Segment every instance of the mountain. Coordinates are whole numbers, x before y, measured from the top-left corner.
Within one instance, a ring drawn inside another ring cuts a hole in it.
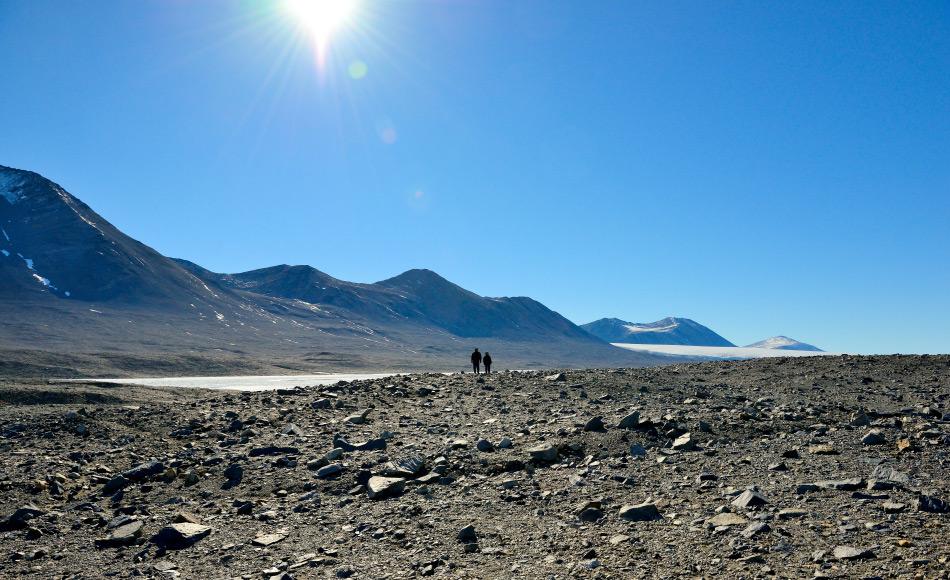
[[[785,336],[779,336],[772,337],[746,346],[749,348],[761,348],[783,350],[808,351],[823,352],[823,350],[812,345],[795,340]]]
[[[633,323],[614,318],[604,318],[581,326],[585,331],[606,342],[613,343],[650,344],[705,346],[727,346],[731,347],[735,345],[710,329],[692,320],[685,318],[668,317],[652,323]]]
[[[77,374],[212,374],[339,370],[464,369],[472,347],[491,351],[498,368],[593,366],[634,366],[664,362],[664,358],[622,351],[594,337],[539,302],[526,297],[502,298],[481,297],[428,270],[412,270],[373,284],[346,282],[306,265],[283,265],[232,274],[215,273],[189,261],[172,259],[127,236],[66,190],[36,173],[0,166],[0,373]]]

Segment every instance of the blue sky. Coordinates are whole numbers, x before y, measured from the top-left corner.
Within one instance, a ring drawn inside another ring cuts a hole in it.
[[[343,279],[371,282],[417,267],[427,267],[482,295],[530,295],[580,324],[606,315],[642,322],[676,314],[694,318],[741,345],[780,333],[833,350],[857,352],[950,352],[950,4],[942,1],[899,2],[457,1],[362,0],[347,24],[333,33],[322,69],[317,66],[311,39],[281,1],[91,1],[0,0],[0,164],[35,170],[65,186],[121,229],[169,256],[188,258],[216,271],[241,271],[280,263],[309,264]],[[356,61],[366,64],[362,79],[349,75]]]

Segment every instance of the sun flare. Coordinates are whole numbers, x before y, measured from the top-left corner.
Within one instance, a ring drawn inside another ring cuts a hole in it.
[[[313,37],[319,45],[326,44],[332,34],[351,19],[356,9],[357,0],[286,0],[286,5],[289,12]]]

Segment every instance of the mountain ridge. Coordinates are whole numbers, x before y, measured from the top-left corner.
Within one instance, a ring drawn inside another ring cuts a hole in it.
[[[298,361],[311,361],[311,370],[332,359],[335,368],[462,368],[472,347],[490,348],[500,369],[569,366],[632,366],[665,362],[664,358],[626,353],[599,340],[539,302],[526,297],[484,298],[426,269],[413,269],[372,284],[345,282],[310,266],[285,264],[233,274],[218,274],[188,260],[168,258],[119,230],[57,184],[36,173],[0,166],[0,251],[0,276],[7,281],[0,292],[0,348],[22,351],[24,346],[71,354],[114,352],[142,355],[197,353],[201,356],[261,357],[299,368]]]
[[[731,347],[735,345],[707,327],[688,318],[676,317],[669,317],[650,323],[634,323],[615,318],[604,318],[582,325],[581,328],[604,341],[611,343],[656,344],[703,346],[727,346]]]

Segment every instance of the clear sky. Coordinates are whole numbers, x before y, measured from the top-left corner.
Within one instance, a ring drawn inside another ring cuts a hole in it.
[[[282,263],[309,264],[340,278],[371,283],[414,267],[427,267],[482,295],[530,295],[580,324],[606,315],[647,322],[669,315],[693,317],[741,345],[780,333],[832,350],[856,352],[950,352],[950,2],[745,1],[362,0],[325,43],[320,65],[311,28],[282,1],[194,0],[0,0],[0,163],[36,171],[60,183],[121,229],[169,256],[188,258],[215,271],[240,271]]]

